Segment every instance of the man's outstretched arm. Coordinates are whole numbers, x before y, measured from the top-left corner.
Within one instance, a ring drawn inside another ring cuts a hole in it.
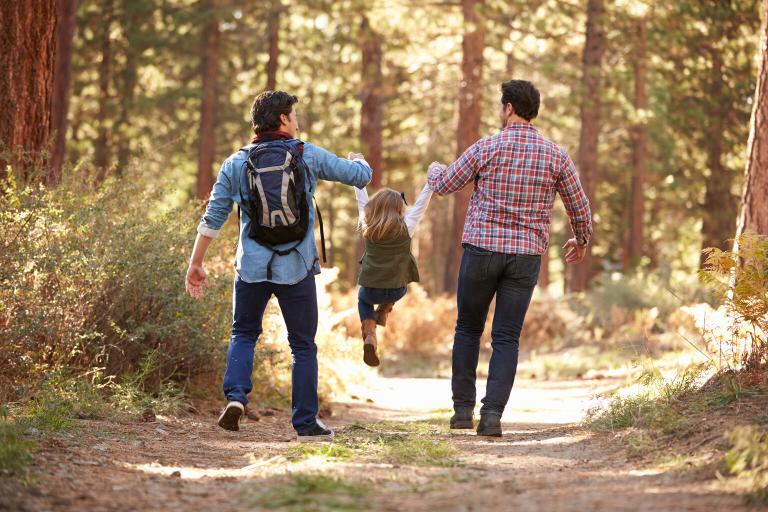
[[[317,173],[317,177],[322,180],[339,182],[348,185],[354,186],[358,188],[363,188],[370,182],[372,175],[372,170],[370,166],[364,159],[361,154],[350,153],[351,159],[347,159],[341,158],[320,147],[307,143],[305,145],[305,159],[310,166],[313,166]]]
[[[479,144],[475,143],[466,150],[454,163],[447,167],[434,163],[430,165],[428,173],[428,182],[429,186],[433,192],[441,196],[448,195],[464,188],[470,180],[474,179],[480,167],[480,153]]]

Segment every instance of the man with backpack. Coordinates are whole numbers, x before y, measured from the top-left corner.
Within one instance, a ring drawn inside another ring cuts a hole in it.
[[[315,339],[318,317],[315,276],[320,270],[313,229],[315,209],[312,204],[318,178],[362,188],[371,180],[372,170],[361,154],[349,153],[349,159],[342,159],[317,146],[297,140],[298,124],[294,106],[298,98],[281,91],[265,91],[255,98],[251,112],[253,128],[256,135],[251,143],[232,155],[223,163],[200,224],[186,278],[187,291],[195,298],[201,297],[207,278],[202,262],[208,246],[217,235],[237,202],[240,213],[240,233],[236,256],[233,301],[233,321],[223,388],[228,403],[217,422],[223,429],[237,431],[252,384],[252,373],[255,343],[261,334],[263,313],[272,295],[276,296],[287,327],[289,343],[293,358],[292,373],[292,423],[300,441],[328,440],[334,433],[318,420],[318,369]]]

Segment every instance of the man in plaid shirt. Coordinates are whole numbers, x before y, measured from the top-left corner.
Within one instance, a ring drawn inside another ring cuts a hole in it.
[[[492,329],[492,350],[486,392],[477,429],[478,435],[501,437],[500,418],[508,401],[516,373],[520,333],[539,273],[542,253],[548,248],[551,214],[556,191],[560,194],[566,208],[574,235],[564,246],[567,263],[578,263],[583,259],[592,231],[590,207],[572,161],[565,150],[541,135],[529,122],[537,116],[540,102],[539,92],[529,81],[514,80],[503,83],[500,110],[501,132],[472,144],[451,166],[434,163],[429,166],[428,184],[437,195],[446,195],[460,190],[473,181],[474,187],[467,213],[462,240],[464,249],[459,274],[457,298],[458,314],[452,357],[452,388],[455,413],[451,420],[451,428],[473,428],[473,412],[476,401],[476,374],[480,341],[491,301],[496,295],[496,308]]]

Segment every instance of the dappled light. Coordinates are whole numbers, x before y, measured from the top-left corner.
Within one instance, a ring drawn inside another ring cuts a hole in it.
[[[705,1],[501,0],[0,0],[0,469],[0,511],[80,510],[506,512],[753,511],[768,502],[768,0]]]

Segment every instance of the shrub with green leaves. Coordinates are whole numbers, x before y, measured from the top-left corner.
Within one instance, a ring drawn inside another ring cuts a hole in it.
[[[726,439],[732,444],[732,448],[726,453],[725,460],[731,474],[749,479],[751,485],[751,493],[748,497],[749,501],[768,504],[768,435],[754,425],[737,427],[726,433]]]
[[[232,268],[224,262],[232,259],[232,247],[218,243],[219,256],[213,253],[209,267],[211,287],[204,298],[196,302],[185,294],[184,279],[200,207],[192,203],[176,207],[167,207],[168,190],[151,184],[157,179],[138,174],[108,180],[96,188],[83,175],[74,175],[58,189],[37,188],[8,182],[0,197],[0,353],[0,402],[25,395],[27,387],[35,385],[45,374],[65,368],[76,374],[100,367],[106,375],[120,376],[140,373],[142,377],[136,388],[153,393],[170,381],[182,382],[199,373],[217,370],[223,358],[230,318],[229,290]],[[145,362],[152,361],[149,372]]]
[[[0,476],[4,473],[12,474],[17,473],[24,469],[31,461],[30,451],[34,444],[23,438],[21,426],[8,420],[6,408],[0,406]]]
[[[752,233],[744,233],[737,241],[737,252],[721,250],[717,248],[707,249],[705,266],[701,274],[703,280],[717,290],[721,295],[729,298],[727,303],[731,313],[739,322],[743,322],[750,326],[747,335],[750,339],[750,348],[744,355],[745,368],[755,368],[768,366],[768,236],[763,236]]]

